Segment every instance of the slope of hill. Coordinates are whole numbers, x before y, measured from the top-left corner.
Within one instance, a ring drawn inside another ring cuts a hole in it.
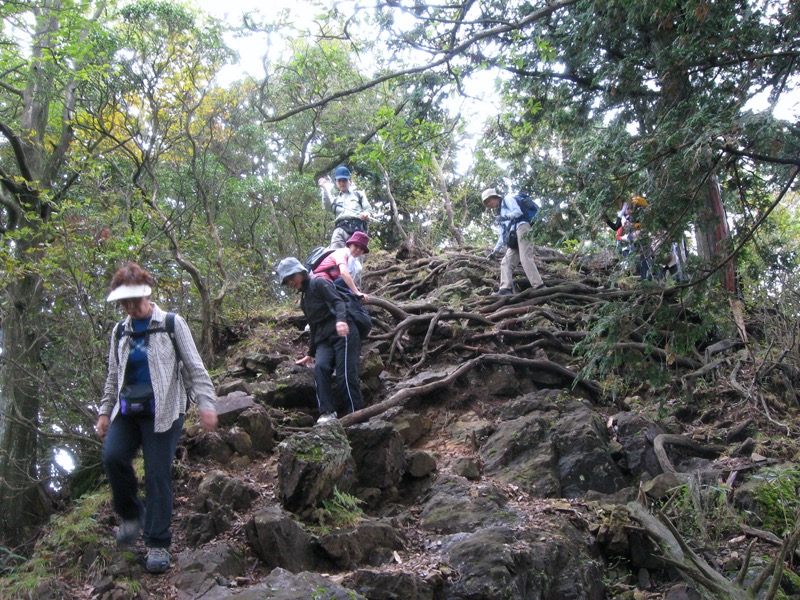
[[[188,424],[176,466],[174,567],[162,577],[142,573],[142,547],[120,553],[113,545],[114,520],[105,488],[78,501],[43,533],[36,558],[5,573],[3,597],[64,598],[368,598],[372,599],[627,598],[756,597],[755,586],[768,598],[800,594],[793,570],[800,472],[795,468],[799,371],[793,326],[769,315],[749,316],[747,345],[726,317],[726,302],[706,290],[642,283],[624,275],[613,256],[568,257],[543,249],[538,260],[547,288],[523,289],[513,296],[491,296],[498,264],[464,252],[404,259],[373,252],[364,277],[375,326],[362,348],[362,381],[368,407],[329,426],[316,426],[311,371],[293,364],[306,348],[302,317],[294,305],[277,309],[270,318],[237,324],[225,371],[217,375],[222,427],[209,435]]]

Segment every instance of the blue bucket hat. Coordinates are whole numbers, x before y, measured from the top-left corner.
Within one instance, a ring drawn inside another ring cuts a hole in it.
[[[335,179],[351,179],[351,174],[348,168],[344,166],[340,166],[335,169],[334,176]]]

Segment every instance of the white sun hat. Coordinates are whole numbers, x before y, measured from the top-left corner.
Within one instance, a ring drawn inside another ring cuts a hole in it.
[[[139,285],[129,285],[125,284],[118,287],[111,291],[107,298],[107,302],[111,302],[124,299],[147,297],[151,295],[152,291],[151,287],[145,284]]]

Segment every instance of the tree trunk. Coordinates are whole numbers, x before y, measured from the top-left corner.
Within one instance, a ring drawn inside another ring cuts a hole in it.
[[[721,282],[724,290],[730,294],[730,301],[733,318],[739,333],[743,341],[747,343],[747,333],[743,315],[744,311],[743,304],[738,295],[738,287],[733,260],[726,260],[730,252],[730,233],[725,212],[722,201],[719,183],[716,177],[711,177],[708,183],[705,210],[702,220],[697,225],[696,238],[699,256],[707,261],[711,268],[726,261],[720,268],[721,272]]]
[[[8,285],[8,308],[3,321],[5,344],[0,378],[0,495],[0,543],[13,548],[26,545],[32,541],[30,535],[49,513],[44,493],[38,483],[38,418],[40,407],[38,388],[41,380],[40,342],[42,338],[38,329],[42,285],[39,276],[32,274]]]

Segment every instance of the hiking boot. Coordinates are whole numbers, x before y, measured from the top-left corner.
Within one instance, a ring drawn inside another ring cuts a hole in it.
[[[492,293],[493,296],[497,296],[512,295],[513,293],[514,292],[510,289],[506,288],[501,288],[495,292]]]
[[[143,524],[143,518],[140,517],[135,519],[123,520],[116,533],[116,539],[117,545],[122,546],[132,545],[135,544],[139,537]]]
[[[337,416],[336,412],[329,412],[321,415],[317,420],[317,424],[324,424],[336,420]]]
[[[170,565],[170,554],[167,548],[148,548],[146,563],[146,570],[150,573],[156,574],[163,573],[169,569]]]

